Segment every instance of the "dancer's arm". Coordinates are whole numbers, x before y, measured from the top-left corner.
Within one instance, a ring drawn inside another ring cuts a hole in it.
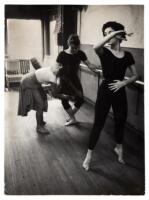
[[[41,87],[45,90],[50,90],[51,86],[51,83],[44,83],[40,85],[43,86]]]
[[[131,84],[132,83],[138,79],[138,75],[136,70],[135,65],[131,65],[130,67],[129,65],[129,69],[131,72],[132,76],[126,80],[125,81],[125,85]]]
[[[93,72],[96,73],[100,73],[99,70],[100,69],[99,66],[97,66],[89,62],[91,61],[87,60],[82,62]]]
[[[52,83],[48,90],[49,95],[55,98],[60,99],[68,99],[68,100],[73,98],[71,96],[60,93],[60,85],[55,84],[57,83]]]
[[[120,31],[113,31],[103,38],[103,40],[102,40],[95,45],[94,44],[94,48],[93,46],[94,50],[98,52],[98,53],[102,53],[102,47],[110,40],[117,35],[121,33],[127,33],[123,30],[118,30]]]
[[[127,86],[127,85],[132,83],[138,79],[138,75],[136,70],[135,65],[131,65],[129,68],[131,72],[132,76],[126,80],[121,80],[123,81],[118,80],[114,80],[114,83],[109,84],[109,89],[113,91],[114,92],[116,92],[122,88],[126,86]]]

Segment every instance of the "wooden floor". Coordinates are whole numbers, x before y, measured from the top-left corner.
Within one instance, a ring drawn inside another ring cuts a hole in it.
[[[59,100],[54,100],[49,101],[49,109],[48,113],[45,113],[45,119],[48,123],[48,127],[50,134],[45,136],[37,134],[35,130],[36,125],[35,118],[35,112],[31,111],[27,117],[21,117],[17,116],[18,91],[12,91],[10,92],[5,92],[5,186],[6,184],[5,193],[12,195],[112,195],[143,195],[145,190],[144,185],[144,149],[143,140],[130,130],[126,130],[126,134],[124,148],[126,165],[122,165],[117,162],[117,158],[113,150],[115,145],[114,138],[112,133],[113,125],[112,119],[108,118],[104,129],[98,142],[93,158],[91,169],[89,172],[84,171],[82,164],[87,148],[88,140],[94,117],[94,107],[86,104],[85,103],[77,115],[77,119],[81,122],[77,126],[67,127],[64,126],[66,115]]]

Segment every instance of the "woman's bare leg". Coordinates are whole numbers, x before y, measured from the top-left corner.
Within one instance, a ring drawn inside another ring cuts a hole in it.
[[[67,113],[69,117],[69,121],[68,119],[67,122],[66,121],[65,126],[67,126],[71,125],[76,124],[76,121],[73,110],[71,109],[73,108],[70,108],[66,110]]]
[[[37,127],[36,129],[38,133],[44,134],[48,134],[50,132],[43,126],[46,125],[42,123],[44,123],[43,118],[43,111],[39,110],[41,111],[37,110],[39,111],[36,111],[36,115]]]

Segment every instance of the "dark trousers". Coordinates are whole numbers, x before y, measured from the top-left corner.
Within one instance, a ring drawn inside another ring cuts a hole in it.
[[[98,92],[97,97],[95,108],[95,117],[93,127],[90,135],[89,144],[89,149],[92,150],[93,150],[97,142],[100,135],[102,129],[104,125],[107,115],[111,106],[112,106],[114,116],[115,124],[115,128],[114,133],[116,141],[118,144],[122,144],[123,140],[124,132],[124,128],[127,117],[127,100],[126,95],[125,88],[123,88],[116,92],[115,93],[108,89],[108,84],[111,83],[105,80],[104,80],[99,88]]]
[[[45,109],[46,103],[47,105],[47,101],[46,99],[47,97],[42,88],[41,87],[41,91],[40,89],[38,90],[32,90],[33,98],[34,96],[34,101],[36,104],[36,118],[37,126],[41,126],[43,123],[43,112]]]

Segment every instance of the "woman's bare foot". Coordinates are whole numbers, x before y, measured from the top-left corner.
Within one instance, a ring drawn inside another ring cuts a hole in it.
[[[75,118],[70,118],[67,122],[66,120],[65,126],[68,126],[77,124],[77,122]]]
[[[90,164],[92,156],[92,150],[88,150],[87,154],[83,163],[82,167],[87,171],[90,169]]]
[[[118,156],[118,160],[121,164],[125,164],[125,162],[123,158],[123,151],[122,147],[120,147],[116,146],[114,149],[115,152]]]
[[[76,113],[79,109],[74,106],[73,107],[71,112],[71,116],[70,118],[70,113],[68,116],[66,120],[66,122],[68,122],[72,120],[70,119],[74,117],[75,119],[75,115]]]
[[[89,159],[85,159],[82,166],[83,166],[83,167],[87,172],[90,168],[90,160]]]
[[[67,113],[69,117],[66,121],[65,126],[68,126],[76,124],[77,122],[75,118],[75,116],[71,107],[65,111],[67,112]]]

